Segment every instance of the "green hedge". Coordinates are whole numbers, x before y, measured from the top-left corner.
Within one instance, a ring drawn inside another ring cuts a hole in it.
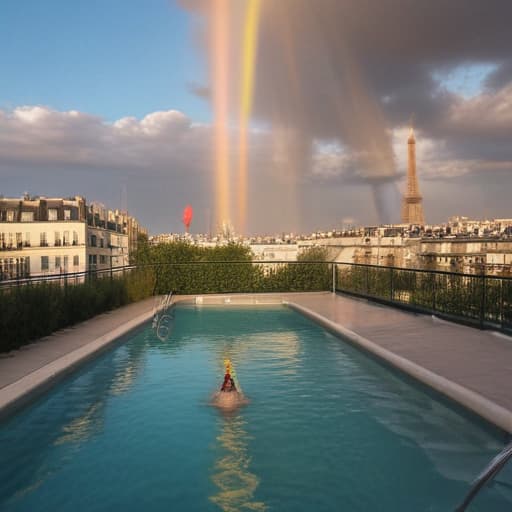
[[[185,242],[176,242],[169,244],[160,244],[154,247],[141,242],[134,262],[139,265],[146,265],[154,271],[156,285],[155,292],[162,294],[172,291],[179,294],[241,293],[308,291],[328,290],[331,286],[331,273],[329,263],[311,263],[325,260],[326,254],[323,249],[313,248],[300,254],[297,263],[280,263],[260,264],[253,262],[253,255],[247,246],[231,243],[223,246],[209,247],[198,247]]]
[[[205,263],[176,264],[153,267],[157,284],[156,293],[163,294],[173,291],[179,294],[242,293],[312,291],[329,290],[331,286],[331,275],[330,266],[326,263],[303,263],[265,264],[238,262],[223,263],[207,262]]]
[[[64,280],[23,285],[16,287],[1,289],[0,294],[0,352],[6,352],[48,335],[57,330],[85,320],[99,314],[151,295],[153,287],[153,273],[146,270],[139,271],[134,270],[124,275],[115,275],[111,280],[109,276],[101,277],[87,277],[85,282],[74,284],[68,283]]]

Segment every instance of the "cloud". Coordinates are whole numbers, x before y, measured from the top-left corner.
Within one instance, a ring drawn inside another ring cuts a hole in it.
[[[216,228],[210,223],[213,212],[213,164],[210,126],[193,122],[184,114],[173,110],[150,113],[141,120],[129,116],[108,124],[99,117],[76,111],[61,112],[42,106],[25,106],[9,111],[0,111],[0,173],[3,194],[17,195],[26,190],[36,194],[57,195],[85,194],[90,200],[99,200],[113,207],[119,206],[120,184],[127,184],[130,210],[154,232],[180,230],[181,209],[188,202],[192,203],[196,212],[193,228],[197,232]],[[382,216],[391,215],[390,205],[399,205],[399,199],[388,184],[374,180],[373,187],[362,186],[367,177],[359,171],[364,168],[366,155],[334,141],[317,141],[311,152],[294,130],[253,130],[250,140],[251,160],[249,182],[250,193],[249,214],[251,232],[304,231],[338,226],[343,217],[356,217],[360,223],[378,222],[374,209],[367,206],[375,199]],[[430,207],[432,221],[444,220],[444,216],[462,213],[455,208],[464,206],[464,213],[476,216],[484,204],[486,187],[479,183],[473,187],[472,200],[461,204],[453,203],[452,209],[438,203],[446,194],[446,186],[457,184],[458,190],[474,176],[500,176],[502,186],[491,190],[506,190],[511,185],[509,160],[458,159],[446,141],[430,138],[424,131],[417,129],[418,174],[423,185],[427,215]],[[403,175],[406,169],[406,144],[408,127],[400,127],[389,133],[396,160],[397,173]],[[504,217],[509,203],[506,195],[496,200],[496,193],[491,191],[493,202],[495,214]],[[305,166],[303,175],[295,173],[295,164]],[[380,198],[388,198],[384,204]]]
[[[494,92],[484,91],[483,93],[467,100],[460,99],[452,104],[445,120],[447,129],[457,133],[474,134],[481,136],[491,136],[494,138],[506,137],[510,141],[510,133],[512,133],[512,83]]]
[[[160,172],[171,169],[178,169],[182,172],[207,172],[210,149],[210,127],[194,123],[184,114],[175,110],[152,112],[140,120],[133,117],[126,117],[109,124],[99,117],[76,111],[61,112],[42,106],[21,106],[10,112],[0,111],[0,158],[11,165],[30,165],[62,167],[85,167],[103,169],[143,170],[151,172]]]
[[[407,125],[413,113],[416,126],[428,139],[442,141],[443,153],[458,161],[478,159],[477,151],[481,151],[481,159],[512,160],[512,148],[497,147],[497,138],[505,137],[505,130],[509,130],[510,94],[512,75],[512,35],[508,21],[512,16],[512,3],[507,0],[464,0],[417,2],[394,0],[363,2],[359,0],[279,0],[264,0],[261,19],[254,111],[255,118],[280,129],[295,130],[307,146],[314,147],[314,142],[336,140],[350,152],[350,157],[338,155],[338,167],[348,169],[357,164],[357,155],[365,154],[357,173],[370,181],[383,176],[400,176],[393,154],[392,132]],[[205,0],[181,0],[182,4],[196,14],[204,43],[210,40],[211,3]],[[465,98],[455,90],[448,89],[442,77],[465,79],[461,90],[471,90],[473,98]],[[240,63],[235,57],[232,61],[231,83],[237,85]],[[325,167],[322,173],[336,174],[334,160],[327,161],[324,154],[321,159]],[[319,158],[313,158],[313,173],[318,174]],[[237,101],[235,85],[232,108],[236,117]],[[463,141],[470,136],[479,140]],[[206,46],[205,55],[211,57]]]
[[[281,153],[289,155],[289,169],[281,171],[288,176],[295,174],[297,182],[349,184],[368,183],[375,192],[376,206],[391,211],[389,199],[396,191],[379,197],[382,181],[402,180],[405,170],[405,138],[397,142],[396,135],[407,127],[413,114],[418,134],[418,168],[422,179],[444,181],[485,172],[504,178],[503,173],[512,160],[512,145],[507,141],[510,81],[512,77],[512,35],[508,21],[512,16],[512,3],[507,0],[433,0],[426,2],[387,0],[364,2],[357,0],[262,0],[253,118],[278,134]],[[232,9],[230,69],[231,109],[233,119],[237,118],[241,58],[236,52],[244,0],[227,2]],[[192,12],[198,22],[196,26],[206,59],[211,59],[212,3],[207,0],[181,0],[181,4]],[[204,84],[201,95],[212,85]]]

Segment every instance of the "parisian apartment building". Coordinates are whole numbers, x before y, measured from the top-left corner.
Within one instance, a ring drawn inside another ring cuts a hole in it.
[[[87,203],[84,197],[60,198],[32,197],[26,195],[21,198],[0,198],[0,280],[107,269],[130,264],[130,256],[136,248],[139,234],[148,234],[135,218],[122,211],[108,209],[98,203]]]

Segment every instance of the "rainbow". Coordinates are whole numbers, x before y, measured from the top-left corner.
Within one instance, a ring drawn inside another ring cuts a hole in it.
[[[239,139],[238,182],[238,229],[240,233],[245,233],[246,229],[247,215],[247,199],[248,195],[247,191],[248,161],[248,126],[252,108],[254,85],[254,78],[256,63],[258,30],[261,6],[261,0],[247,0],[243,35],[242,56],[242,73],[240,87]]]
[[[213,23],[213,93],[214,115],[214,128],[216,203],[217,209],[216,214],[217,225],[221,226],[223,222],[228,221],[230,216],[229,207],[229,176],[230,172],[229,165],[228,101],[229,95],[229,61],[228,57],[229,47],[229,0],[214,0]]]

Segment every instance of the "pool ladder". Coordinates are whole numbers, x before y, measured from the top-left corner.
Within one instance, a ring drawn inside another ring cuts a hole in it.
[[[512,441],[497,455],[491,461],[472,483],[471,487],[464,500],[455,510],[454,512],[464,512],[486,483],[490,482],[501,470],[512,457]]]

